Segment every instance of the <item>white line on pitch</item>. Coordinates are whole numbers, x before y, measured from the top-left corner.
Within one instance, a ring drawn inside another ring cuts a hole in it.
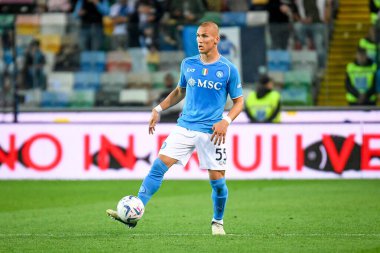
[[[268,234],[227,234],[227,236],[242,237],[304,237],[380,237],[379,233],[366,234],[366,233],[331,233],[313,233],[309,234],[295,233],[287,233],[283,234],[279,233],[272,233]],[[110,234],[83,233],[58,234],[42,233],[31,234],[33,233],[12,233],[10,234],[0,234],[0,237],[92,237],[90,236],[96,237],[100,236],[105,237],[112,235]],[[126,233],[127,236],[147,237],[168,236],[178,237],[201,236],[211,236],[211,234],[205,234],[197,233],[199,234],[179,233],[140,233],[136,234],[132,233]]]

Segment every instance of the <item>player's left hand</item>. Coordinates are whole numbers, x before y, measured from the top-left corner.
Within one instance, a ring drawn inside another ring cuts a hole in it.
[[[220,145],[222,142],[224,145],[228,126],[229,126],[229,123],[225,120],[221,120],[213,125],[213,131],[214,131],[211,137],[211,141],[214,141],[214,145]]]
[[[152,111],[151,117],[149,121],[149,134],[154,134],[156,124],[159,120],[159,114],[154,108]]]

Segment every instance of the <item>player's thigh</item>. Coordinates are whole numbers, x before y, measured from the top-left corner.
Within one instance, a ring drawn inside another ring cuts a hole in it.
[[[168,137],[163,144],[159,152],[159,156],[165,156],[177,160],[180,164],[185,165],[190,157],[195,147],[195,136],[194,131],[190,131],[182,127],[176,126],[174,130],[170,133]],[[170,158],[169,161],[170,163]]]
[[[220,171],[225,171],[227,168],[227,153],[226,144],[221,143],[220,145],[215,145],[211,140],[211,134],[200,133],[195,144],[199,159],[201,169],[204,169]]]
[[[174,158],[161,154],[159,154],[159,159],[168,167],[166,168],[170,168],[170,167],[178,162],[178,160]]]

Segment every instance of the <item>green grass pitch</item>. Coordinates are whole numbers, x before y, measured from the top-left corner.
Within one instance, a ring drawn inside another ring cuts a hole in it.
[[[229,198],[225,215],[225,229],[228,235],[216,237],[211,235],[210,222],[212,214],[211,193],[208,181],[166,181],[148,205],[143,218],[135,229],[128,229],[123,225],[109,219],[104,212],[108,208],[115,208],[118,200],[125,195],[136,194],[141,181],[0,181],[0,252],[178,252],[335,252],[380,252],[380,180],[265,180],[261,181],[228,181]]]

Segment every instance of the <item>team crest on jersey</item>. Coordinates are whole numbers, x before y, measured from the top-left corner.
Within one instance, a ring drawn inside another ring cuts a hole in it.
[[[191,76],[187,83],[188,85],[193,86],[194,86],[196,82]]]
[[[216,75],[218,78],[222,78],[224,74],[223,73],[222,71],[218,71],[217,70]]]

